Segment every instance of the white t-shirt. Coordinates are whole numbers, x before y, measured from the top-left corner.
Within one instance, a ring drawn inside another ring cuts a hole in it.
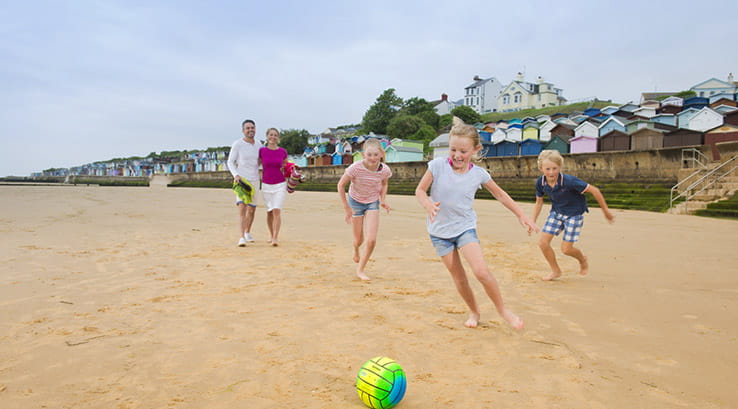
[[[441,238],[453,238],[468,230],[476,228],[477,217],[473,207],[474,198],[477,190],[492,178],[484,168],[473,166],[464,174],[455,173],[447,157],[432,159],[428,164],[428,168],[433,176],[430,198],[434,202],[440,202],[440,207],[432,224],[427,217],[428,234]]]
[[[258,163],[259,155],[259,150],[262,146],[257,140],[253,144],[245,141],[244,138],[240,138],[233,143],[227,161],[228,168],[234,177],[237,175],[253,184],[259,182],[259,167]]]

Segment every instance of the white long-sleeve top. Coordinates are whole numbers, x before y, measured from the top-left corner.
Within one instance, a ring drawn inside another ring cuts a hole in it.
[[[228,168],[233,176],[239,175],[253,184],[259,182],[259,167],[258,162],[260,145],[258,142],[250,143],[245,141],[244,138],[240,138],[233,143],[227,161]]]

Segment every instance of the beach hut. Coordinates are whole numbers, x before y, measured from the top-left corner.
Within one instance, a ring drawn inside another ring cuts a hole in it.
[[[481,157],[493,157],[498,156],[497,153],[497,149],[495,144],[491,142],[482,142],[482,148],[479,153],[480,158]]]
[[[618,129],[614,129],[609,132],[599,137],[599,152],[614,151],[625,151],[630,150],[630,135]]]
[[[664,124],[674,126],[676,127],[676,116],[673,114],[665,113],[661,113],[649,118],[652,122]]]
[[[568,138],[564,139],[557,135],[553,135],[551,138],[543,147],[544,150],[556,150],[563,154],[569,153],[569,147]]]
[[[617,130],[623,133],[627,132],[626,131],[626,125],[629,121],[621,117],[611,116],[599,125],[598,130],[598,135],[601,137],[606,134],[614,130]]]
[[[449,133],[443,133],[434,139],[429,143],[429,147],[433,150],[433,158],[442,157],[449,157]]]
[[[496,146],[496,156],[515,156],[519,155],[519,141],[510,139],[506,139],[495,144]]]
[[[386,150],[386,163],[406,162],[423,161],[423,150],[416,147],[405,147],[399,146],[389,145]]]
[[[664,133],[663,144],[664,148],[689,146],[702,145],[704,142],[704,133],[702,132],[686,129],[679,129]]]
[[[522,136],[523,132],[522,128],[516,127],[511,127],[506,130],[506,137],[505,139],[513,141],[518,142],[522,141]]]
[[[529,122],[524,124],[522,135],[522,140],[528,139],[539,140],[539,126],[537,122],[533,123]]]
[[[663,148],[663,136],[666,131],[659,129],[654,129],[649,127],[645,127],[635,131],[630,134],[631,138],[631,150],[639,150],[658,149]]]
[[[479,134],[481,142],[491,142],[491,137],[492,133],[487,131],[480,131]],[[494,131],[495,130],[491,131],[494,132]]]
[[[337,151],[332,154],[331,157],[331,164],[334,165],[339,165],[343,164],[343,153],[337,150]]]
[[[722,125],[724,120],[723,116],[712,109],[708,107],[704,107],[687,120],[687,125],[682,127],[703,132],[713,129]]]
[[[539,127],[539,140],[545,142],[549,141],[551,138],[551,130],[558,124],[549,119],[543,122]]]
[[[691,108],[701,109],[709,105],[709,99],[705,97],[696,97],[698,96],[685,99],[684,98],[683,107],[684,110]]]
[[[706,132],[704,138],[704,144],[711,146],[712,154],[714,160],[720,160],[720,155],[716,145],[716,144],[721,142],[738,141],[738,126],[731,124],[724,124]]]
[[[524,139],[520,144],[520,156],[526,156],[537,155],[541,152],[543,145],[540,141],[533,139]]]
[[[597,146],[598,142],[596,137],[594,137],[587,135],[583,134],[569,139],[570,153],[588,153],[597,152]]]

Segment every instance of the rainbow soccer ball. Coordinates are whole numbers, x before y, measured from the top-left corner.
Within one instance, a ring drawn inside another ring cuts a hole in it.
[[[375,409],[386,409],[391,408],[398,404],[404,396],[407,384],[405,373],[401,366],[395,361],[387,357],[376,357],[365,362],[359,370],[356,380],[356,388],[359,396],[364,403],[369,407]]]

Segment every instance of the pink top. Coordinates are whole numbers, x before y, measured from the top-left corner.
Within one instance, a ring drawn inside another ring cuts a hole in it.
[[[259,151],[259,157],[261,160],[263,170],[262,177],[262,182],[266,184],[276,184],[285,182],[285,179],[283,171],[283,165],[288,156],[287,152],[284,148],[280,147],[274,150],[270,149],[267,147],[262,147]]]
[[[371,203],[379,200],[382,187],[382,181],[388,179],[393,175],[387,163],[381,163],[376,171],[372,171],[364,167],[363,160],[354,163],[347,168],[345,172],[350,178],[351,182],[348,192],[351,198],[360,203]]]

